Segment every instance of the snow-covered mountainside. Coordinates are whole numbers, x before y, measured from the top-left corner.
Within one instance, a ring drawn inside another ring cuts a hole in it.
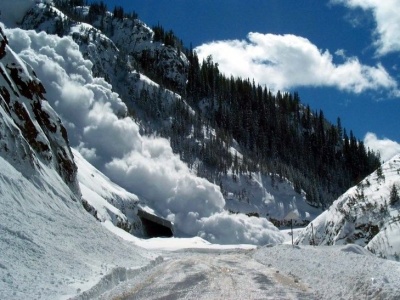
[[[113,181],[140,197],[162,216],[175,224],[176,234],[191,235],[200,235],[214,242],[227,243],[265,243],[281,241],[280,233],[266,219],[250,218],[240,215],[230,215],[224,211],[225,201],[218,187],[206,180],[195,176],[187,166],[173,152],[167,139],[142,136],[135,121],[126,115],[127,107],[104,79],[93,77],[91,71],[92,63],[84,59],[77,44],[69,37],[59,37],[41,32],[27,31],[18,29],[7,29],[8,39],[18,54],[31,65],[41,79],[46,90],[49,102],[60,115],[67,129],[72,146],[77,148],[84,157]],[[219,226],[227,222],[230,226]],[[232,235],[228,232],[240,232]]]
[[[138,71],[138,62],[145,58],[152,61],[161,77],[166,78],[179,88],[186,83],[188,62],[186,57],[175,48],[154,41],[154,32],[146,25],[139,20],[126,18],[113,18],[109,12],[102,17],[95,15],[91,25],[72,19],[56,8],[39,2],[23,18],[21,27],[54,34],[71,36],[78,45],[83,57],[90,60],[92,64],[90,68],[94,75],[103,77],[112,84],[109,88],[117,92],[129,111],[134,111],[141,126],[138,130],[142,132],[151,127],[153,131],[174,130],[181,127],[170,114],[184,107],[193,117],[197,117],[194,112],[179,95],[164,89]],[[219,179],[208,178],[221,186],[226,205],[222,208],[233,213],[241,213],[268,218],[277,225],[285,224],[285,217],[293,215],[299,224],[306,224],[322,211],[308,205],[306,195],[295,192],[293,185],[285,179],[273,180],[279,176],[254,173],[236,174],[230,171],[227,175],[221,174]],[[86,153],[86,158],[114,181],[142,197],[153,198],[146,192],[142,192],[129,186],[124,179],[116,178],[116,171],[112,174],[97,162],[87,156],[91,150],[86,152],[88,140],[81,144],[76,141],[72,143]],[[215,130],[211,128],[211,134],[205,127],[201,137],[196,137],[196,131],[180,138],[181,143],[188,139],[189,147],[200,148],[202,138],[208,142],[215,138]],[[76,7],[74,13],[87,18],[89,11],[89,7]],[[115,112],[118,117],[126,115],[126,109]],[[197,161],[191,167],[190,173],[196,172]],[[229,150],[225,155],[232,155]],[[75,124],[69,121],[65,124]],[[164,217],[171,215],[167,212]]]
[[[362,246],[381,257],[398,260],[400,255],[400,157],[399,154],[387,162],[380,168],[348,191],[333,203],[331,207],[312,222],[299,235],[296,241],[297,244],[336,245],[341,245],[350,243],[354,243]]]
[[[292,183],[286,179],[273,175],[267,176],[260,173],[250,173],[247,175],[237,175],[228,173],[226,176],[222,176],[221,181],[222,188],[228,190],[224,196],[227,199],[225,208],[232,213],[242,213],[266,218],[270,220],[277,226],[288,226],[292,221],[294,225],[306,225],[321,213],[320,209],[312,207],[307,203],[306,198],[304,194],[299,194],[295,191]]]
[[[154,61],[154,72],[159,76],[166,79],[179,89],[183,89],[186,84],[188,69],[188,61],[184,54],[173,47],[153,40],[154,32],[148,26],[138,19],[122,18],[113,18],[112,13],[108,12],[103,16],[94,15],[91,21],[92,25],[74,20],[53,6],[39,2],[28,11],[21,23],[21,28],[32,29],[62,36],[69,35],[80,45],[80,49],[85,57],[91,60],[93,64],[93,73],[97,76],[106,78],[116,87],[120,86],[117,90],[120,94],[129,87],[134,90],[139,78],[139,72],[131,72],[137,69],[137,60],[149,60]],[[85,6],[74,8],[74,13],[80,15],[83,19],[89,15],[89,8]]]
[[[59,174],[74,192],[78,193],[76,174],[77,169],[74,163],[67,136],[67,132],[60,119],[56,114],[44,97],[45,90],[42,84],[37,78],[33,70],[22,62],[18,56],[8,47],[8,41],[0,27],[0,91],[3,122],[1,124],[1,152],[3,157],[21,163],[18,170],[23,171],[30,166],[38,165],[37,156],[43,162],[56,169]],[[22,135],[17,131],[16,126]]]
[[[19,55],[30,64],[41,79],[47,92],[49,102],[59,114],[67,129],[71,144],[92,164],[112,180],[146,202],[156,213],[174,223],[176,235],[199,235],[213,242],[228,243],[253,243],[260,244],[281,241],[281,236],[267,219],[229,213],[226,203],[219,187],[202,178],[198,178],[173,152],[168,141],[160,138],[142,136],[139,127],[133,119],[127,116],[128,108],[118,95],[112,91],[113,87],[103,79],[93,76],[92,68],[102,75],[110,77],[115,86],[123,86],[127,89],[116,89],[126,96],[132,93],[137,94],[144,90],[149,93],[159,93],[158,85],[133,70],[126,64],[116,63],[122,51],[116,47],[113,41],[90,25],[69,21],[67,17],[56,8],[40,2],[24,17],[23,24],[39,28],[38,33],[19,29],[7,30],[10,43]],[[138,20],[130,24],[136,28],[127,40],[135,39],[134,44],[147,43],[147,47],[162,47],[161,43],[151,43],[144,37],[153,33]],[[52,32],[58,20],[63,20],[66,25],[64,29],[69,36],[61,37],[44,33],[41,29]],[[180,97],[164,89],[161,96],[166,106],[169,101],[182,102]],[[117,25],[122,26],[120,34],[126,33],[124,22],[120,24],[115,23],[113,37],[117,39]],[[114,204],[120,211],[124,210],[123,203]],[[185,64],[185,58],[181,53],[177,60]],[[121,222],[122,218],[111,217],[116,223]],[[177,69],[172,66],[172,73],[177,73]],[[184,70],[180,69],[178,74],[185,74]],[[110,17],[110,22],[118,22]],[[123,72],[114,68],[124,68]],[[80,46],[74,43],[72,39],[76,40]],[[83,57],[92,58],[91,62]],[[131,229],[136,221],[132,220]]]
[[[44,98],[48,96],[44,87],[30,67],[23,62],[7,44],[7,39],[0,27],[0,221],[0,294],[2,299],[43,299],[68,298],[96,285],[103,276],[107,275],[117,282],[135,274],[135,269],[149,265],[155,258],[131,244],[125,243],[104,227],[85,211],[82,205],[76,165],[69,147],[67,133],[58,116]],[[102,292],[100,287],[97,291],[93,290],[92,295]]]

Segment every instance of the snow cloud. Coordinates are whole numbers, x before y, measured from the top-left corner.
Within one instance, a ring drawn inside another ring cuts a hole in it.
[[[210,241],[222,243],[226,244],[235,243],[239,241],[248,241],[253,244],[257,244],[257,241],[263,241],[263,245],[280,239],[280,233],[277,231],[271,231],[271,225],[265,218],[250,217],[250,218],[242,214],[236,216],[233,219],[232,216],[225,212],[226,213],[217,214],[202,220],[204,231],[200,232],[200,236]],[[232,228],[234,230],[234,234],[232,237]]]
[[[363,65],[356,57],[345,57],[341,51],[337,54],[345,61],[341,64],[335,64],[332,56],[328,50],[323,51],[319,49],[306,38],[288,34],[284,35],[266,34],[252,32],[248,34],[247,40],[233,40],[217,41],[201,45],[195,49],[200,59],[205,59],[208,55],[212,55],[214,61],[218,63],[220,71],[228,75],[239,76],[245,78],[253,78],[261,84],[265,84],[273,90],[282,90],[302,86],[318,86],[333,87],[350,92],[359,93],[369,90],[397,90],[397,84],[381,64],[374,66]]]
[[[379,139],[375,133],[368,132],[364,138],[364,144],[369,148],[375,151],[375,152],[379,152],[383,161],[387,161],[391,159],[394,155],[400,154],[400,143],[397,142],[386,138],[380,139]]]
[[[374,34],[375,40],[375,45],[377,49],[377,55],[382,56],[392,52],[396,52],[400,51],[400,0],[331,0],[332,3],[337,4],[342,4],[351,9],[359,8],[365,11],[371,11],[375,20],[376,26]]]
[[[262,244],[282,241],[282,237],[278,230],[267,220],[253,220],[243,215],[227,215],[224,211],[225,202],[219,187],[202,178],[197,178],[172,150],[168,140],[160,138],[140,136],[138,125],[127,114],[127,107],[104,79],[93,77],[91,71],[92,63],[83,58],[78,46],[71,38],[48,35],[43,32],[26,31],[19,29],[8,29],[6,33],[11,47],[17,52],[20,57],[31,65],[46,88],[46,98],[61,117],[68,131],[70,142],[86,159],[115,182],[131,192],[140,196],[162,215],[175,223],[178,230],[185,235],[201,235],[215,242],[226,243],[247,243]]]

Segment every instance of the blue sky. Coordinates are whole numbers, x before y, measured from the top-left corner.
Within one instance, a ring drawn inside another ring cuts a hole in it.
[[[211,53],[215,61],[219,63],[221,72],[252,78],[274,90],[298,91],[303,103],[309,104],[313,110],[322,109],[326,117],[334,124],[339,116],[343,125],[360,139],[364,139],[369,134],[366,141],[370,147],[385,152],[390,148],[400,152],[400,124],[399,120],[400,108],[400,0],[306,0],[302,1],[288,0],[253,0],[247,1],[229,0],[105,0],[110,11],[116,5],[123,6],[126,12],[136,11],[140,19],[151,26],[159,23],[166,29],[172,29],[183,41],[186,46],[192,44],[201,58]]]

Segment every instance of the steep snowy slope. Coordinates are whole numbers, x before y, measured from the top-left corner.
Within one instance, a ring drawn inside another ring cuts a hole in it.
[[[124,230],[137,237],[149,238],[148,223],[143,224],[142,215],[144,211],[152,216],[147,216],[160,222],[168,228],[173,229],[173,225],[161,217],[151,208],[145,202],[140,200],[138,196],[127,191],[113,182],[106,176],[87,161],[83,157],[77,150],[73,149],[74,159],[78,167],[78,179],[82,194],[82,201],[86,210],[93,215],[96,219],[104,224],[109,228],[108,222],[119,228]],[[164,236],[163,228],[158,228],[150,234],[152,237],[157,236]],[[156,226],[152,222],[149,227]]]
[[[101,78],[93,77],[91,70],[93,64],[83,58],[78,46],[70,37],[59,37],[41,32],[27,31],[16,28],[7,30],[8,37],[12,46],[20,56],[30,64],[41,79],[47,92],[49,102],[60,115],[67,129],[72,146],[77,148],[86,159],[112,180],[132,193],[136,194],[159,214],[175,224],[177,234],[187,236],[199,235],[213,242],[226,243],[249,243],[260,244],[280,242],[283,236],[267,219],[237,215],[232,215],[224,210],[225,201],[219,187],[202,178],[197,177],[173,152],[168,140],[160,138],[142,136],[138,126],[133,119],[127,116],[127,108],[118,95],[111,90],[112,86]]]
[[[225,208],[234,213],[239,212],[266,218],[272,221],[277,227],[285,226],[289,226],[290,222],[298,226],[304,226],[317,217],[322,212],[321,209],[310,206],[307,202],[305,194],[300,194],[296,192],[292,183],[286,179],[275,175],[263,175],[259,172],[239,175],[228,173],[226,176],[222,176],[221,181],[222,188],[229,191],[223,196],[227,199]]]
[[[172,117],[173,111],[180,110],[182,114],[187,114],[182,108],[183,105],[192,117],[196,117],[195,113],[180,96],[165,89],[138,72],[138,61],[142,60],[144,53],[153,59],[156,57],[158,66],[162,69],[162,76],[174,82],[176,86],[180,86],[186,82],[188,62],[184,54],[171,47],[154,41],[154,33],[150,28],[139,20],[127,18],[113,18],[111,13],[107,13],[101,17],[97,15],[92,22],[94,26],[84,23],[75,21],[56,8],[39,3],[32,8],[25,16],[21,25],[24,29],[32,29],[71,36],[78,45],[84,57],[92,61],[93,75],[103,77],[112,84],[112,89],[118,92],[130,111],[134,110],[136,116],[141,125],[141,130],[160,131],[169,130],[174,127],[180,128]],[[280,225],[285,224],[285,219],[289,214],[293,216],[299,224],[306,224],[322,211],[307,204],[306,195],[295,192],[292,184],[285,179],[273,180],[275,176],[248,173],[243,175],[221,174],[219,179],[208,178],[212,181],[217,181],[223,189],[226,202],[225,210],[235,213],[239,212],[266,217]],[[209,131],[204,124],[204,131],[201,137],[196,137],[192,130],[185,136],[181,132],[178,144],[186,143],[188,147],[198,148],[204,141],[209,142],[211,137],[215,138],[215,129]],[[76,7],[74,10],[75,18],[87,18],[89,7]],[[192,172],[196,172],[196,165],[200,162],[198,157],[197,162],[191,163]],[[230,150],[223,155],[233,155]]]
[[[179,52],[176,48],[153,41],[154,32],[148,26],[138,19],[124,18],[113,18],[112,13],[106,12],[104,16],[94,15],[91,24],[77,21],[53,6],[39,2],[22,18],[21,29],[33,29],[37,31],[44,31],[49,34],[55,34],[62,36],[68,35],[73,37],[74,41],[78,44],[83,55],[93,63],[93,72],[95,76],[106,78],[113,86],[116,91],[126,100],[138,97],[142,88],[152,92],[148,80],[142,79],[138,70],[138,61],[146,58],[153,62],[154,73],[163,78],[178,89],[182,90],[186,84],[188,69],[188,61],[184,54]],[[79,15],[83,18],[87,17],[90,7],[74,7],[74,15]],[[131,101],[125,101],[128,105]]]
[[[337,200],[333,204],[330,208],[313,221],[304,231],[300,233],[296,243],[301,244],[308,244],[313,243],[317,245],[341,245],[349,243],[355,243],[362,246],[381,257],[398,260],[400,256],[400,200],[399,196],[400,186],[400,156],[397,155],[386,163],[379,169],[349,190]]]
[[[49,105],[47,101],[43,101],[45,90],[41,82],[36,79],[36,75],[31,68],[23,63],[20,59],[7,45],[8,41],[0,27],[0,86],[1,106],[6,119],[11,118],[13,122],[20,130],[24,138],[22,141],[13,128],[5,123],[2,124],[2,128],[3,134],[1,142],[3,155],[10,158],[11,157],[15,160],[21,160],[25,158],[33,166],[37,163],[35,156],[38,156],[43,162],[56,169],[65,182],[77,193],[79,189],[76,182],[76,167],[73,161],[73,157],[70,149],[66,130],[62,124],[60,119]],[[10,143],[8,137],[15,137],[17,140]],[[24,170],[26,166],[20,166],[20,171]],[[30,144],[31,150],[26,144]]]
[[[136,274],[133,270],[151,263],[152,257],[131,244],[125,243],[100,225],[83,209],[77,178],[77,170],[69,145],[66,131],[57,115],[44,98],[46,91],[31,69],[8,47],[6,38],[0,27],[0,254],[0,294],[2,299],[49,299],[68,298],[96,285],[99,280],[106,275],[115,282]],[[93,295],[101,291],[101,284],[98,289],[92,290]]]
[[[101,281],[104,276],[108,275],[109,284],[115,284],[137,274],[134,270],[149,265],[155,259],[154,255],[139,249],[132,244],[128,244],[102,226],[84,210],[77,196],[73,194],[55,171],[42,163],[38,164],[41,174],[26,179],[26,175],[16,170],[12,164],[0,157],[0,254],[0,294],[2,299],[52,299],[67,298],[88,290],[99,283],[97,292],[101,292],[104,287]],[[96,288],[91,293],[96,296]]]

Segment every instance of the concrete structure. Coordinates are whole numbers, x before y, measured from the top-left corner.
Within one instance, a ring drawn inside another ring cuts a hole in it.
[[[148,237],[172,237],[173,235],[173,223],[167,220],[150,213],[147,212],[143,210],[139,209],[137,214],[140,218],[142,222],[145,233]]]

